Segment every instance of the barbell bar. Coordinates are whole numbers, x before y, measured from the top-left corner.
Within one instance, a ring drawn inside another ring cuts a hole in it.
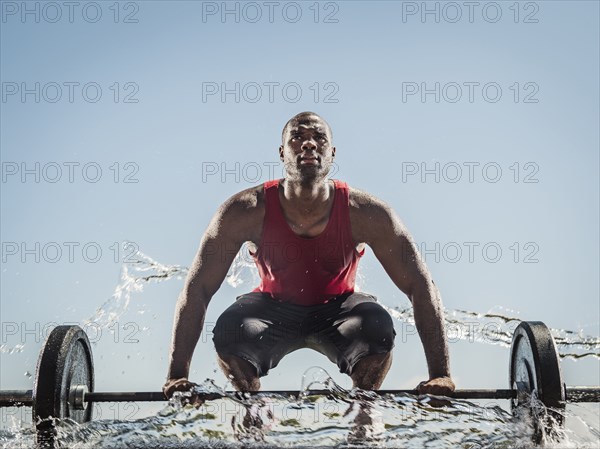
[[[71,387],[69,406],[77,408],[83,407],[83,403],[132,402],[153,402],[168,401],[162,392],[87,392],[76,385]],[[239,391],[226,391],[222,393],[208,393],[202,392],[197,395],[202,400],[207,401],[229,397],[234,397],[241,400],[247,395],[269,394],[277,396],[294,397],[318,395],[331,396],[331,390],[316,389],[301,391],[293,390],[272,390],[240,393]],[[508,389],[458,389],[445,397],[457,399],[489,399],[500,400],[517,399],[518,390]],[[32,390],[6,390],[0,392],[0,407],[6,407],[33,406]],[[600,402],[600,391],[597,387],[585,386],[576,386],[574,387],[566,387],[566,402]],[[374,390],[377,395],[419,395],[418,391],[413,389]]]
[[[38,441],[47,442],[46,447],[52,447],[54,431],[52,418],[69,418],[78,423],[83,423],[91,420],[93,403],[108,402],[150,402],[167,400],[162,392],[94,392],[94,371],[91,346],[85,331],[78,326],[62,325],[53,329],[46,341],[39,357],[33,390],[10,390],[0,391],[0,407],[21,406],[31,406],[38,433]],[[534,442],[540,442],[544,432],[556,424],[563,424],[563,412],[566,402],[600,402],[600,386],[567,387],[563,384],[558,355],[553,337],[545,324],[537,321],[522,321],[515,330],[511,345],[509,367],[509,389],[472,389],[456,390],[447,397],[458,399],[510,399],[513,413],[530,407],[532,395],[541,401],[548,409],[548,415],[552,418],[534,429]],[[241,398],[248,394],[267,394],[297,397],[304,395],[320,395],[333,396],[333,392],[329,390],[281,390],[241,393],[236,391],[199,393],[199,398],[205,401],[219,399],[227,396]],[[399,395],[403,394],[418,395],[417,390],[376,390],[379,395]]]

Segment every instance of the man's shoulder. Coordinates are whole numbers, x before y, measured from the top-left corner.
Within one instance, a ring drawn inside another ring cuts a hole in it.
[[[382,230],[389,229],[393,229],[398,227],[399,219],[393,209],[385,202],[374,195],[361,190],[349,187],[349,192],[350,218],[354,237],[357,242],[365,242],[372,246],[375,241],[380,238],[382,234]]]
[[[264,214],[263,188],[262,184],[241,191],[234,194],[222,203],[218,209],[213,221],[215,229],[222,229],[226,230],[229,236],[237,239],[241,242],[250,240],[256,241],[260,236]]]
[[[350,209],[355,212],[386,212],[390,207],[383,201],[374,195],[365,191],[349,186],[348,185],[349,197],[349,201]]]
[[[221,206],[222,211],[233,215],[242,214],[246,214],[256,212],[260,212],[261,209],[264,209],[264,196],[263,183],[246,189],[236,193],[229,197]]]

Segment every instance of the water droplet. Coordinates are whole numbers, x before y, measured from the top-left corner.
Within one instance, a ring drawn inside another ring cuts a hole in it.
[[[32,378],[32,374],[28,371],[27,370],[24,374],[26,377],[31,378]]]

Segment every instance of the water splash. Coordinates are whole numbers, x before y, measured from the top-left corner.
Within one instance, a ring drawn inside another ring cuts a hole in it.
[[[310,394],[310,390],[325,390],[330,391],[340,397],[351,395],[352,393],[338,385],[329,374],[326,370],[318,366],[313,366],[306,369],[301,378],[300,397],[305,399]]]
[[[497,405],[497,400],[490,403],[450,400],[441,405],[428,396],[394,395],[377,395],[371,392],[347,391],[338,386],[321,367],[312,367],[303,374],[302,385],[323,388],[333,394],[301,396],[296,400],[267,394],[253,396],[240,400],[232,395],[228,395],[209,378],[198,387],[198,392],[223,394],[224,398],[207,402],[198,408],[173,400],[156,415],[130,421],[100,420],[78,425],[67,419],[60,421],[58,428],[59,447],[83,449],[124,448],[248,448],[257,449],[289,447],[342,447],[423,448],[438,449],[451,447],[476,449],[506,447],[532,447],[531,439],[535,423],[544,417],[527,411],[515,416]],[[597,412],[589,415],[590,424],[574,416],[583,412],[568,405],[566,412],[567,427],[543,435],[544,447],[555,448],[571,447],[579,449],[597,447],[600,435],[597,428]],[[0,432],[0,446],[4,448],[33,447],[34,434],[32,430]],[[367,429],[367,440],[354,438],[361,428]],[[368,420],[362,420],[361,409],[368,402]],[[532,404],[534,411],[540,404]],[[568,427],[571,422],[577,427]]]
[[[254,286],[258,285],[260,281],[258,270],[250,253],[250,246],[248,242],[245,242],[235,257],[229,270],[226,276],[226,281],[231,287],[236,288],[246,284],[250,284]]]
[[[498,305],[486,313],[482,313],[460,310],[445,310],[445,320],[446,332],[449,340],[461,340],[510,347],[513,333],[522,320],[511,315],[519,312],[506,310]],[[549,328],[555,341],[560,358],[569,358],[580,359],[586,357],[600,358],[600,338],[584,335],[582,330],[577,332],[563,329]],[[411,326],[415,325],[413,308],[409,306],[403,308],[399,306],[391,307],[382,304],[392,317]]]
[[[181,279],[186,276],[189,268],[178,265],[165,265],[158,262],[140,251],[137,251],[132,257],[128,258],[121,268],[120,281],[115,288],[114,292],[111,297],[104,302],[96,311],[94,315],[84,321],[84,324],[93,324],[100,327],[107,327],[119,320],[122,315],[128,310],[133,294],[142,292],[145,285],[149,283],[156,283],[166,281],[174,278]]]
[[[7,344],[1,344],[0,347],[0,353],[4,354],[8,354],[11,355],[16,353],[20,353],[24,351],[25,344],[20,343],[13,346],[11,346]]]

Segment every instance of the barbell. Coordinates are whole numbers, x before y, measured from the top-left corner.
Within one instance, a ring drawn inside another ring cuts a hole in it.
[[[56,437],[55,418],[61,419],[68,418],[78,423],[83,423],[91,420],[93,403],[108,402],[142,402],[167,400],[162,392],[94,392],[94,370],[91,346],[85,331],[78,326],[61,325],[54,328],[48,337],[39,356],[33,390],[0,390],[0,407],[21,406],[32,406],[33,419],[36,424],[38,446],[52,448]],[[534,414],[532,398],[540,401],[546,408],[541,419],[535,419],[533,441],[539,443],[545,433],[562,424],[566,402],[600,402],[600,387],[566,387],[563,383],[556,346],[550,331],[544,323],[535,321],[522,321],[515,330],[512,340],[509,365],[509,389],[466,389],[454,391],[449,397],[459,399],[510,399],[513,415],[526,410]],[[332,395],[330,390],[312,390],[306,391],[280,390],[249,393],[274,394],[297,398],[301,395]],[[221,394],[212,392],[200,393],[199,397],[204,400],[215,400],[226,396],[242,398],[245,393],[228,391]],[[418,394],[417,390],[376,390],[379,395]]]

